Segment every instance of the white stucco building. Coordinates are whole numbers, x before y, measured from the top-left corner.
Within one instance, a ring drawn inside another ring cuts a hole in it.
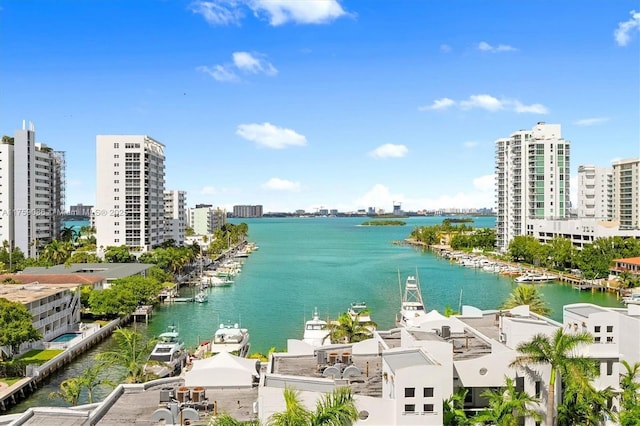
[[[98,248],[103,250],[107,247],[125,245],[134,251],[147,251],[165,241],[164,216],[165,218],[164,202],[165,166],[164,145],[150,137],[145,135],[98,135],[96,139],[97,181],[96,204],[93,213]]]
[[[620,229],[640,229],[640,158],[636,158],[617,161],[613,163],[613,199],[614,217],[620,221]]]
[[[35,128],[32,123],[23,122],[22,128],[15,131],[13,143],[0,143],[0,243],[6,241],[10,246],[19,248],[27,256],[35,258],[42,247],[58,237],[61,229],[61,221],[64,210],[64,197],[65,157],[63,152],[56,151],[42,143],[37,143]]]
[[[187,226],[186,207],[186,191],[169,190],[164,192],[164,206],[165,236],[165,240],[172,240],[178,245],[183,245],[185,240],[185,231]]]
[[[540,122],[531,130],[520,130],[511,134],[508,138],[499,139],[495,142],[496,150],[496,201],[497,211],[496,220],[497,248],[502,251],[506,250],[511,240],[516,236],[525,235],[530,219],[555,219],[567,217],[570,206],[570,142],[562,138],[560,125]]]
[[[199,204],[192,208],[188,209],[189,226],[191,227],[196,235],[212,235],[216,230],[221,228],[226,222],[226,213],[224,209],[216,208],[209,204]]]
[[[613,175],[612,168],[608,167],[601,167],[593,165],[581,165],[578,169],[577,216],[581,219],[594,219],[606,221],[610,221],[614,218],[613,205]]]

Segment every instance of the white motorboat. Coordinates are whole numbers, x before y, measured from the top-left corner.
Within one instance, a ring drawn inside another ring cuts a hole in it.
[[[186,364],[187,356],[187,352],[175,326],[172,325],[167,327],[167,331],[159,335],[158,340],[151,353],[147,361],[153,361],[144,365],[144,370],[146,374],[152,374],[161,378],[176,375],[180,373],[182,369]]]
[[[558,279],[558,277],[553,275],[547,274],[542,274],[532,273],[528,272],[515,278],[515,283],[537,283],[548,282],[553,281]]]
[[[198,303],[204,303],[208,302],[208,295],[205,289],[201,287],[200,288],[198,292],[194,297],[194,301]]]
[[[211,341],[205,342],[201,344],[196,352],[196,355],[203,357],[220,353],[227,352],[237,356],[246,358],[249,354],[250,346],[250,336],[247,328],[240,328],[238,323],[232,324],[220,324],[213,336]]]
[[[640,293],[631,293],[630,295],[622,298],[622,302],[627,305],[632,304],[640,304]]]
[[[328,336],[329,336],[329,331],[327,328],[327,321],[321,320],[318,314],[317,307],[314,310],[312,319],[305,321],[303,340],[306,343],[313,346],[319,346],[328,345],[332,343]]]
[[[212,272],[205,271],[201,276],[200,281],[201,285],[207,287],[224,287],[229,286],[235,282],[228,278],[224,278],[217,276]]]
[[[402,298],[400,311],[396,319],[397,326],[410,327],[419,325],[419,318],[426,315],[425,306],[423,301],[418,278],[411,275],[406,278],[404,290]],[[400,275],[398,272],[399,286],[400,284]]]
[[[373,331],[375,328],[372,321],[370,316],[369,311],[365,302],[352,302],[349,307],[347,312],[354,321],[358,319],[359,324],[364,326],[368,328]]]

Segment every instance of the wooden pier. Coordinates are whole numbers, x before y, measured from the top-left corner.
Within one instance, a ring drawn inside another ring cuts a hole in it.
[[[148,324],[148,322],[151,316],[153,310],[153,306],[149,305],[142,305],[137,308],[131,315],[134,322],[138,322],[139,319],[144,319],[145,324]]]

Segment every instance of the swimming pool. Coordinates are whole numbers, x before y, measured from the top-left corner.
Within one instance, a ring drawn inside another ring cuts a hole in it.
[[[82,335],[81,333],[66,333],[57,337],[50,342],[60,343],[63,342],[68,342]]]

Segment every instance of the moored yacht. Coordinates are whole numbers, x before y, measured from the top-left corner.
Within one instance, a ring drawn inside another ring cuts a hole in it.
[[[542,274],[528,272],[515,278],[515,282],[520,283],[537,283],[548,282],[553,281],[558,279],[558,277],[554,275],[546,274]]]
[[[358,319],[359,324],[364,326],[368,328],[372,331],[376,328],[374,324],[371,319],[369,311],[365,302],[352,302],[349,307],[347,312],[354,321]]]
[[[186,363],[187,357],[187,353],[184,347],[184,343],[181,339],[175,326],[173,325],[167,327],[167,331],[159,335],[158,340],[151,353],[147,361],[153,361],[144,365],[144,370],[146,374],[153,374],[161,378],[179,374]]]
[[[322,346],[331,344],[329,337],[329,331],[326,327],[328,322],[320,319],[316,307],[314,310],[312,319],[305,321],[303,340],[306,343],[313,346]]]
[[[397,325],[407,327],[415,326],[419,325],[419,318],[426,315],[425,308],[417,275],[415,276],[410,275],[406,278],[403,296],[402,298],[400,311],[396,319]],[[398,277],[400,281],[400,275]]]
[[[232,324],[220,324],[213,336],[211,341],[202,343],[196,352],[196,356],[204,357],[224,352],[227,352],[237,356],[246,358],[249,354],[250,347],[249,334],[248,329],[240,327],[238,323]]]

